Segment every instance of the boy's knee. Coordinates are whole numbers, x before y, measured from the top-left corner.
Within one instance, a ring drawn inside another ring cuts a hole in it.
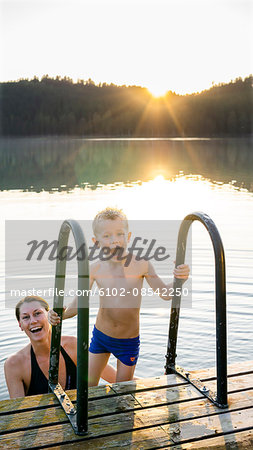
[[[98,381],[96,380],[89,380],[88,383],[88,387],[91,387],[98,386]]]

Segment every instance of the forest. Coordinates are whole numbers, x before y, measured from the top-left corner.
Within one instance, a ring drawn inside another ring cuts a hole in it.
[[[97,85],[90,79],[86,81],[80,79],[75,83],[69,77],[62,77],[51,78],[46,74],[40,80],[36,77],[30,80],[22,79],[17,81],[0,83],[0,135],[5,136],[56,136],[105,137],[238,137],[251,135],[252,129],[252,75],[245,78],[238,78],[226,84],[213,85],[210,89],[197,93],[185,95],[180,95],[170,91],[163,97],[155,99],[146,88],[135,86],[118,86],[111,84],[101,83]]]

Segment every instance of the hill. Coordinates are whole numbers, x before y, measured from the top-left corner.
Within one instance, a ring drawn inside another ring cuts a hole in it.
[[[104,84],[97,85],[90,79],[86,81],[80,80],[75,84],[71,79],[58,77],[54,79],[44,75],[41,80],[37,79],[0,83],[1,116],[0,120],[1,128],[0,132],[2,136],[66,135],[85,136],[169,137],[182,136],[221,137],[246,136],[251,134],[252,126],[252,75],[244,79],[239,78],[227,84],[220,84],[200,93],[182,96],[170,91],[162,98],[154,99],[147,89],[136,86],[120,86]]]

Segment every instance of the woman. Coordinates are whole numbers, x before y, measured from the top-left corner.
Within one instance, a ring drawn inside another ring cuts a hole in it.
[[[27,296],[20,301],[16,306],[16,317],[18,321],[20,329],[25,332],[31,342],[6,360],[4,368],[6,381],[9,392],[10,398],[20,397],[38,394],[48,393],[48,378],[51,340],[51,326],[48,321],[49,304],[42,298],[37,296]],[[61,349],[59,363],[59,382],[64,390],[76,388],[77,341],[76,337],[70,336],[61,336]],[[104,371],[103,376],[107,381],[114,382],[116,377],[115,371],[111,366],[107,366]]]
[[[48,317],[49,305],[43,298],[35,296],[29,296],[21,300],[16,306],[16,316],[21,330],[25,332],[30,340],[29,344],[15,354],[9,357],[5,363],[5,376],[10,398],[23,397],[21,396],[40,394],[48,392],[48,378],[51,338],[51,327],[48,321]],[[76,387],[76,358],[77,354],[76,345],[76,338],[71,336],[61,336],[61,350],[59,364],[59,383],[66,389],[72,389]]]

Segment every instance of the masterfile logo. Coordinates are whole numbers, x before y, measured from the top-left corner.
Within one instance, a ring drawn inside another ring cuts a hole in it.
[[[131,235],[125,247],[115,243],[115,248],[105,245],[101,246],[98,241],[94,239],[92,228],[92,221],[78,221],[84,233],[86,242],[84,242],[77,248],[71,231],[68,241],[61,245],[59,233],[63,221],[47,220],[42,221],[36,220],[17,221],[8,220],[5,225],[6,247],[6,272],[5,277],[6,307],[14,307],[19,299],[27,295],[38,295],[43,297],[50,303],[57,294],[54,288],[56,264],[64,260],[63,269],[58,275],[65,278],[63,292],[65,304],[75,296],[81,296],[84,292],[79,292],[77,287],[78,273],[78,263],[86,258],[90,268],[97,264],[121,262],[122,272],[109,283],[109,281],[102,287],[94,283],[92,289],[87,289],[85,294],[92,298],[92,306],[96,307],[102,300],[105,307],[111,307],[109,298],[119,298],[119,307],[123,307],[123,298],[128,297],[129,307],[139,307],[140,298],[145,299],[145,307],[158,308],[170,307],[170,302],[165,303],[161,298],[171,296],[182,296],[182,306],[190,307],[191,289],[191,279],[189,279],[182,290],[178,287],[166,291],[159,289],[153,290],[149,287],[145,274],[131,273],[132,261],[145,261],[153,266],[156,274],[167,286],[173,282],[174,259],[176,259],[177,237],[181,221],[161,221],[157,220],[149,221],[128,220],[128,228]],[[191,268],[191,232],[189,232],[187,245],[186,262]],[[124,277],[132,277],[132,284],[130,290],[124,286]],[[140,276],[141,284],[135,287],[135,278]],[[87,273],[82,277],[89,277]]]

